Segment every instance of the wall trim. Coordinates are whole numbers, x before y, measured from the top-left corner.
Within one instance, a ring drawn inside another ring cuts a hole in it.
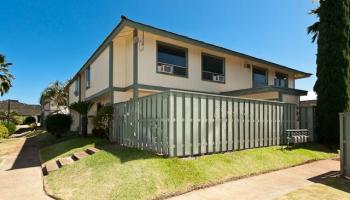
[[[109,80],[110,96],[110,103],[113,104],[114,102],[114,94],[112,89],[113,87],[113,79],[114,75],[113,72],[114,74],[113,67],[114,61],[113,54],[114,50],[113,41],[111,41],[109,45]]]

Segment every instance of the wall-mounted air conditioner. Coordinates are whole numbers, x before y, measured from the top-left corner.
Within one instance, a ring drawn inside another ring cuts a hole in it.
[[[163,65],[158,65],[158,72],[167,73],[171,73],[172,75],[173,71],[174,73],[173,66],[169,65],[166,65],[162,64]]]
[[[222,82],[226,81],[225,80],[225,77],[222,75],[214,75],[213,77],[213,81]]]

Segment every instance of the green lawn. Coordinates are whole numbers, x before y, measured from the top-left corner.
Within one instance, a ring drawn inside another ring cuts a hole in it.
[[[82,146],[94,145],[103,150],[91,156],[49,174],[45,179],[49,193],[63,199],[150,199],[188,191],[206,185],[215,184],[232,179],[283,168],[303,163],[307,161],[334,157],[337,154],[331,153],[321,146],[314,145],[307,148],[301,148],[288,151],[283,151],[278,147],[271,147],[247,150],[228,153],[203,156],[191,159],[169,158],[165,158],[155,155],[150,152],[133,149],[128,149],[114,145],[105,145],[101,139],[81,138],[71,139],[42,149],[41,153],[44,160],[47,160],[64,155],[71,154]]]
[[[313,184],[309,186],[299,189],[288,194],[278,199],[279,200],[297,200],[301,199],[314,200],[318,200],[322,199],[329,200],[349,200],[350,198],[350,180],[345,179],[340,177],[330,177],[323,180],[318,183]]]

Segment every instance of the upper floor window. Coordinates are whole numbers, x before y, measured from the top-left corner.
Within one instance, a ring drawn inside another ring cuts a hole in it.
[[[74,90],[74,95],[77,96],[78,96],[80,89],[80,81],[78,78],[76,81],[75,79],[74,85],[75,83]]]
[[[265,69],[263,69],[255,67],[253,69],[253,87],[260,87],[267,86],[268,82],[267,84],[267,70]]]
[[[287,88],[288,86],[288,76],[287,74],[279,73],[277,72],[275,76],[275,86],[280,87]]]
[[[85,74],[86,82],[86,88],[90,88],[91,75],[90,74],[90,67],[91,66],[87,67]]]
[[[162,73],[175,75],[180,76],[187,77],[188,73],[187,58],[187,49],[171,45],[158,42],[157,45],[157,72]]]
[[[220,82],[225,82],[225,73],[224,62],[224,58],[219,57],[206,54],[202,54],[202,79],[205,80]]]

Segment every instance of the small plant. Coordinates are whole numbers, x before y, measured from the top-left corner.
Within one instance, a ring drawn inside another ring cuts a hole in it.
[[[70,115],[60,114],[52,114],[48,116],[45,121],[45,126],[47,130],[47,131],[54,135],[58,138],[60,138],[62,134],[67,133],[69,130],[72,123],[72,119]]]
[[[0,124],[0,139],[4,138],[8,138],[10,134],[9,133],[8,129],[2,124]]]
[[[11,122],[12,121],[8,122],[5,121],[0,124],[4,125],[8,130],[9,134],[9,136],[13,134],[13,132],[14,134],[16,130],[16,126],[15,123]]]
[[[33,131],[35,131],[37,128],[37,124],[35,123],[31,123],[30,125],[29,123],[29,128]]]
[[[29,116],[25,118],[24,123],[24,124],[29,125],[33,123],[36,123],[36,119],[34,117],[30,116]]]
[[[109,132],[109,128],[113,118],[113,106],[107,105],[108,106],[104,106],[98,110],[96,115],[94,118],[94,122],[95,128],[93,131],[93,133],[97,136],[101,136],[106,134]]]

